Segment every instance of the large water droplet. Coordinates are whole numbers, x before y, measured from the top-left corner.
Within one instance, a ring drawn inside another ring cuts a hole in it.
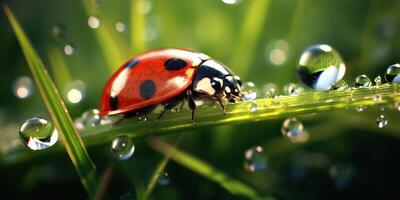
[[[169,174],[166,172],[162,172],[159,177],[158,180],[158,185],[163,186],[165,186],[169,184],[170,182]]]
[[[336,187],[340,189],[346,188],[351,182],[352,179],[355,172],[355,169],[353,165],[351,164],[344,163],[342,164],[338,164],[332,165],[329,169],[329,174],[330,176],[335,182]]]
[[[247,82],[242,85],[241,90],[243,94],[243,95],[242,99],[246,101],[255,100],[257,97],[257,90],[254,83],[252,82]]]
[[[135,147],[131,139],[127,136],[119,136],[115,138],[114,138],[111,145],[111,152],[114,157],[119,160],[126,160],[130,158],[133,154],[135,149]]]
[[[93,29],[96,29],[100,27],[101,23],[100,19],[98,17],[94,16],[90,16],[88,19],[88,26]]]
[[[395,64],[388,67],[385,73],[385,79],[387,82],[394,83],[400,83],[400,64]]]
[[[64,48],[64,53],[69,56],[74,54],[75,50],[75,46],[73,44],[69,43],[65,45]]]
[[[379,128],[383,128],[384,127],[388,124],[388,120],[387,119],[384,115],[380,115],[376,120],[376,122]]]
[[[81,117],[83,123],[86,129],[88,127],[93,127],[99,125],[101,120],[101,118],[99,114],[99,110],[95,109],[91,109],[89,110],[84,112]]]
[[[281,133],[285,136],[289,138],[291,142],[296,143],[300,143],[308,141],[309,137],[309,133],[308,132],[304,130],[304,126],[303,125],[297,118],[287,118],[283,123],[281,129]]]
[[[297,68],[297,72],[300,79],[304,84],[313,89],[323,91],[330,90],[332,85],[336,82],[342,79],[345,73],[346,68],[344,63],[341,57],[338,52],[328,45],[322,44],[324,45],[315,45],[307,48],[303,52],[300,58],[299,64]]]
[[[31,79],[28,77],[24,76],[16,79],[13,84],[13,87],[12,87],[14,95],[18,98],[23,99],[30,97],[32,94],[33,89],[33,85]]]
[[[296,96],[301,94],[302,92],[303,94],[304,88],[301,87],[296,84],[292,83],[288,83],[290,84],[286,84],[283,89],[283,94],[289,96]]]
[[[372,83],[371,82],[370,78],[364,74],[362,75],[360,75],[356,77],[356,79],[355,86],[358,87],[362,87],[366,88],[370,87]]]
[[[277,95],[278,91],[278,86],[272,83],[269,83],[265,85],[262,88],[262,94],[265,96],[263,97],[269,98],[273,98]]]
[[[25,145],[29,148],[33,150],[41,150],[46,149],[52,146],[57,142],[58,138],[58,133],[57,131],[52,124],[52,123],[43,118],[42,118],[37,117],[26,120],[20,128],[19,131],[19,135]]]
[[[332,89],[334,90],[341,91],[348,89],[349,86],[348,85],[346,81],[342,80],[341,80],[337,82],[332,85]]]
[[[247,150],[244,155],[244,168],[249,171],[253,172],[262,170],[266,169],[267,165],[267,158],[263,151],[263,148],[259,146],[255,147],[254,147]]]

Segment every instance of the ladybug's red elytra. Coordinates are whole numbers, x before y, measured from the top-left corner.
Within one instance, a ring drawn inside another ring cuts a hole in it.
[[[194,120],[194,111],[196,107],[194,99],[199,98],[206,98],[219,102],[223,109],[225,101],[234,102],[241,100],[241,94],[240,90],[241,82],[239,77],[234,75],[228,67],[204,54],[180,49],[161,49],[145,52],[131,59],[121,66],[110,78],[105,85],[102,93],[100,105],[100,116],[122,114],[127,118],[138,115],[142,115],[152,111],[159,104],[165,106],[158,119],[163,115],[165,111],[172,109],[187,98],[189,107],[192,111],[192,120]]]

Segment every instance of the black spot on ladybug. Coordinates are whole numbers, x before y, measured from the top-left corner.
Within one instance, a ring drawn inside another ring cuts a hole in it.
[[[126,67],[130,69],[134,67],[138,64],[140,60],[132,60],[132,61],[128,63]]]
[[[169,59],[164,62],[164,65],[167,70],[172,71],[179,70],[186,66],[187,64],[184,60],[177,58],[172,58],[174,59]]]
[[[118,105],[118,102],[117,97],[110,97],[109,101],[110,109],[112,110],[116,110]]]
[[[147,80],[143,82],[140,86],[140,95],[145,99],[149,99],[154,95],[156,91],[156,87],[153,81],[151,80]]]

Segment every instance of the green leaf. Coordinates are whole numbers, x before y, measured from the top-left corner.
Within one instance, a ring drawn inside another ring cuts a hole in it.
[[[131,0],[130,23],[130,27],[132,27],[130,35],[131,35],[131,46],[133,49],[135,54],[141,53],[147,49],[146,44],[146,36],[145,15],[142,10],[142,8],[145,2],[144,0]]]
[[[169,157],[178,163],[195,172],[215,182],[225,189],[231,193],[235,195],[239,195],[251,199],[261,199],[261,196],[252,188],[238,180],[237,180],[199,159],[176,148],[166,143],[159,139],[154,138],[148,141],[151,147],[160,152],[166,156]]]
[[[95,174],[95,166],[88,154],[80,136],[75,128],[62,99],[61,98],[56,88],[42,62],[11,10],[7,5],[3,5],[4,10],[9,21],[17,37],[27,61],[38,89],[56,127],[61,137],[69,156],[75,167],[81,179],[81,181],[86,190],[92,198],[98,185],[97,184]]]

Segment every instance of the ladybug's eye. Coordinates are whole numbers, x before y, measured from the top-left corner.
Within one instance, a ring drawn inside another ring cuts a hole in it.
[[[212,82],[211,80],[211,85],[213,88],[213,89],[217,91],[221,89],[221,83],[218,81],[213,80]]]

